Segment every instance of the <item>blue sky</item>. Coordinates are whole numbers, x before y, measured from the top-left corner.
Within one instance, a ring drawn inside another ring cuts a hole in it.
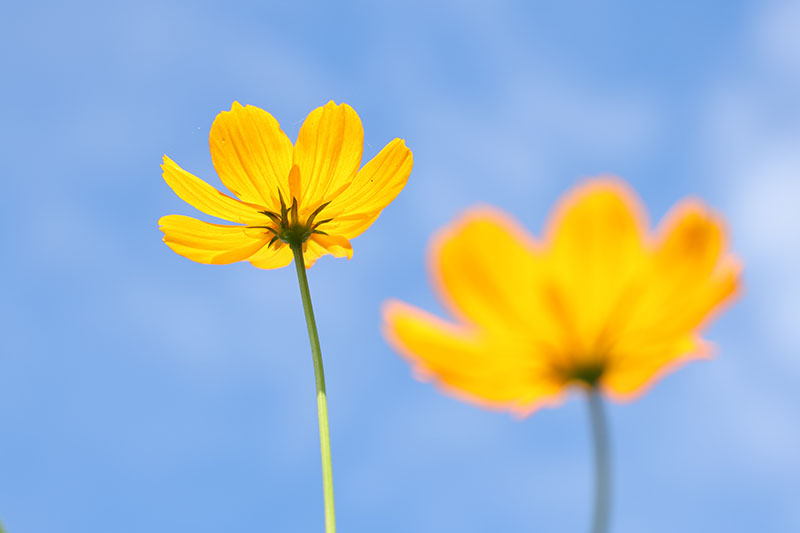
[[[394,137],[404,137],[416,156],[410,183],[368,232],[355,240],[352,261],[324,258],[309,271],[328,377],[339,530],[346,532],[586,531],[592,474],[586,413],[580,398],[522,421],[455,401],[414,380],[406,364],[379,337],[379,306],[392,296],[441,313],[426,279],[423,254],[430,234],[476,202],[499,205],[538,234],[552,204],[580,178],[610,171],[623,177],[637,189],[655,221],[686,195],[699,195],[729,219],[734,250],[745,262],[745,293],[706,333],[717,346],[716,360],[687,365],[635,403],[610,406],[615,468],[614,532],[622,533],[692,531],[800,531],[800,397],[800,280],[799,213],[800,183],[800,2],[562,3],[395,3],[29,2],[0,6],[3,126],[0,132],[0,238],[5,251],[0,269],[0,517],[11,532],[322,531],[322,501],[312,369],[294,271],[197,265],[174,254],[161,242],[156,220],[167,213],[195,214],[164,185],[159,167],[162,154],[217,185],[206,142],[212,119],[235,100],[269,109],[293,139],[306,113],[331,99],[351,103],[364,121],[368,158]]]

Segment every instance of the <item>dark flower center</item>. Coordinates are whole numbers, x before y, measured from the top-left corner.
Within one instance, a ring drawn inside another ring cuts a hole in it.
[[[248,226],[252,228],[264,229],[274,234],[267,247],[279,240],[292,246],[301,244],[308,240],[312,234],[328,235],[327,233],[319,229],[320,225],[330,222],[332,218],[315,221],[316,218],[324,208],[328,206],[330,202],[326,202],[317,207],[305,221],[300,221],[297,198],[293,196],[291,206],[287,207],[280,190],[278,192],[281,205],[280,213],[264,210],[259,213],[266,215],[276,226]]]
[[[592,388],[596,387],[606,370],[606,366],[604,362],[589,362],[578,364],[570,368],[564,370],[563,374],[563,378],[567,383],[572,382],[576,382],[584,384]]]

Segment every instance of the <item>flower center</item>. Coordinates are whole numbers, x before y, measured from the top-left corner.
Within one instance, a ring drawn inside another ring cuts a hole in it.
[[[596,362],[585,362],[576,364],[568,368],[562,369],[561,376],[565,383],[576,383],[585,385],[593,389],[599,382],[606,370],[606,364],[600,360]]]
[[[317,207],[304,221],[300,220],[297,198],[293,196],[291,206],[287,207],[280,190],[278,190],[281,208],[279,213],[267,210],[259,212],[265,215],[273,222],[275,226],[248,226],[252,228],[262,228],[274,234],[267,247],[279,240],[291,246],[304,244],[313,234],[329,235],[327,233],[319,229],[320,225],[330,222],[332,218],[316,221],[316,218],[324,208],[328,206],[330,202],[326,202]]]

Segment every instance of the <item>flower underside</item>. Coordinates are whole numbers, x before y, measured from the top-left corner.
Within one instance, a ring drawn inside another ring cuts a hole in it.
[[[326,232],[318,229],[321,225],[332,221],[332,218],[315,221],[316,217],[329,205],[330,201],[320,204],[303,223],[300,218],[297,198],[293,195],[291,207],[287,207],[280,189],[277,190],[280,203],[280,213],[267,210],[258,211],[267,216],[274,224],[274,226],[264,225],[246,226],[251,229],[263,229],[274,235],[267,245],[268,249],[278,240],[295,247],[304,243],[314,234],[329,236]]]
[[[597,389],[618,400],[633,399],[669,371],[690,360],[708,356],[710,346],[701,338],[701,329],[715,313],[735,296],[740,284],[740,264],[728,251],[724,221],[698,200],[688,199],[675,206],[652,233],[644,209],[633,192],[619,179],[603,177],[588,181],[562,200],[552,214],[542,237],[537,239],[501,211],[484,208],[473,209],[439,233],[432,242],[430,260],[435,286],[453,318],[443,320],[421,309],[394,300],[384,307],[384,331],[392,346],[410,361],[419,377],[434,380],[448,392],[478,404],[527,414],[545,405],[553,405],[562,401],[568,388],[574,385]]]
[[[560,377],[567,383],[573,383],[582,384],[591,388],[596,387],[606,370],[607,364],[599,361],[592,363],[577,363],[565,369]]]
[[[271,269],[284,267],[294,259],[289,248],[302,247],[304,262],[308,269],[323,255],[352,258],[352,240],[366,230],[404,187],[413,166],[413,156],[401,138],[394,139],[362,166],[364,131],[359,117],[349,105],[330,102],[312,111],[301,126],[296,142],[292,143],[275,118],[263,109],[234,102],[230,111],[221,112],[213,122],[209,136],[212,163],[223,184],[233,195],[223,193],[183,169],[165,155],[162,166],[164,179],[177,195],[203,213],[232,224],[212,223],[182,215],[166,215],[159,220],[165,243],[175,252],[196,262],[207,264],[228,264],[246,260],[258,268]]]

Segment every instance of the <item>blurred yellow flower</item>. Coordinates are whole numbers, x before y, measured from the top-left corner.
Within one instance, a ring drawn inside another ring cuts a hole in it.
[[[349,105],[331,102],[312,111],[305,120],[294,145],[269,113],[259,108],[234,102],[231,110],[217,115],[210,132],[210,146],[212,161],[221,181],[238,199],[224,194],[181,168],[165,154],[162,166],[164,179],[179,197],[205,214],[239,224],[235,225],[213,224],[182,215],[163,216],[159,221],[165,243],[177,253],[199,263],[224,264],[247,260],[256,267],[270,269],[287,266],[294,256],[288,242],[302,242],[305,264],[308,268],[321,256],[329,253],[337,257],[352,256],[351,239],[361,234],[405,186],[413,164],[412,155],[402,139],[394,139],[360,169],[364,136],[360,118]]]
[[[392,346],[410,360],[421,379],[435,379],[451,394],[485,406],[529,414],[541,406],[561,403],[570,384],[595,388],[619,400],[634,397],[665,372],[690,359],[708,355],[708,346],[700,339],[699,329],[721,305],[730,300],[739,285],[739,263],[728,253],[723,221],[697,200],[687,199],[672,209],[653,236],[649,235],[646,215],[638,199],[626,185],[615,178],[598,178],[585,183],[566,196],[550,219],[542,242],[538,242],[506,214],[490,208],[474,208],[434,238],[429,266],[440,296],[457,320],[454,324],[401,302],[388,302],[384,309],[384,331]]]

